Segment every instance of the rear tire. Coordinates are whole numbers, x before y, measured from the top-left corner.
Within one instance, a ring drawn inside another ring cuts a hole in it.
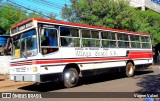
[[[131,62],[128,62],[126,66],[126,74],[128,77],[132,77],[134,74],[134,72],[135,68]]]
[[[74,68],[70,68],[68,69],[65,71],[64,71],[63,75],[63,79],[64,85],[65,87],[70,88],[76,86],[79,80],[79,76],[77,70]]]

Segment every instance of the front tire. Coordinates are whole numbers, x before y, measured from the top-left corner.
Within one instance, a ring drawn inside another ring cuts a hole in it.
[[[70,88],[76,86],[79,80],[79,76],[77,70],[74,68],[71,68],[67,69],[65,72],[64,70],[63,76],[64,86],[68,88]]]
[[[126,66],[126,74],[128,77],[132,77],[134,74],[134,72],[135,68],[131,62],[128,62]]]

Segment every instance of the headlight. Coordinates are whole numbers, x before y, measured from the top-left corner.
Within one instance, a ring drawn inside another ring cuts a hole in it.
[[[37,72],[37,67],[33,67],[33,72]]]

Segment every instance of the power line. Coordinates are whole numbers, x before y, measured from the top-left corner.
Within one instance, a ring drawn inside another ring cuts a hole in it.
[[[62,7],[60,3],[56,3],[56,4],[50,1],[44,0],[27,0],[29,1],[40,4],[43,6],[48,7],[53,9],[62,10],[63,9],[63,5]],[[56,16],[57,15],[60,17],[61,17],[61,14],[58,14],[56,12]]]
[[[49,14],[54,12],[51,12],[38,8],[39,9],[38,11],[36,7],[32,7],[28,6],[29,7],[24,6],[27,8],[31,9],[35,11],[47,13]],[[16,2],[20,4],[18,5],[22,4],[20,5],[27,5],[23,3],[23,4],[19,2]],[[13,1],[12,0],[12,2],[13,2]],[[14,3],[15,3],[15,2],[14,1]]]
[[[69,2],[66,0],[60,0],[62,1]]]
[[[45,17],[50,17],[48,16],[44,14],[43,14],[39,11],[34,10],[28,7],[26,7],[16,3],[9,0],[6,0],[11,3],[11,6],[13,3],[13,6],[17,6],[31,11],[36,13],[40,14]]]
[[[66,0],[60,0],[65,2],[64,3],[56,2],[56,0],[54,0],[54,4],[55,3],[59,5],[65,5],[63,4],[71,5],[71,3],[70,3]]]
[[[30,5],[22,3],[20,2],[15,1],[17,0],[7,0],[5,1],[9,4],[6,5],[11,5],[17,7],[17,8],[26,9],[28,14],[29,13],[31,13],[28,11],[34,12],[38,14],[41,14],[43,17],[50,18],[50,15],[54,14],[52,15],[58,17],[58,19],[61,19],[61,16],[60,11],[58,14],[53,12],[48,11],[41,9],[38,8],[44,8],[42,7],[36,8],[37,6],[36,7],[32,6],[31,5],[31,4],[29,3]],[[34,2],[36,2],[37,5],[38,3],[42,5],[40,6],[45,6],[45,8],[48,7],[53,8],[58,10],[62,10],[63,6],[62,6],[58,3],[56,4],[52,2],[45,0],[32,0],[33,3]],[[27,1],[32,1],[30,0],[29,0]],[[1,4],[3,5],[2,2]],[[2,1],[3,3],[3,0]]]
[[[58,9],[58,10],[61,10],[64,7],[57,4],[54,4],[53,2],[50,2],[46,0],[32,0],[34,2],[41,4],[48,7],[49,6],[50,8]],[[31,1],[31,0],[30,0]]]

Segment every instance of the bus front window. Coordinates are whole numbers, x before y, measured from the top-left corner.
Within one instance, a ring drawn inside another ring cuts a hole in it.
[[[13,56],[16,58],[20,58],[25,57],[25,58],[36,55],[37,53],[37,42],[36,33],[35,29],[32,29],[32,30],[25,32],[18,36],[16,36],[12,39],[16,39],[13,41]]]
[[[16,35],[18,36],[14,36],[13,39],[13,51],[12,52],[14,53],[12,54],[14,58],[20,58],[20,35]]]

